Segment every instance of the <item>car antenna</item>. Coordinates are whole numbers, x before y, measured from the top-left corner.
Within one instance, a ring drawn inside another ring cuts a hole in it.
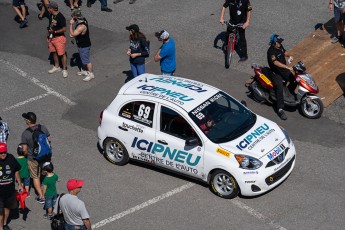
[[[147,82],[147,77],[145,77],[145,82]]]

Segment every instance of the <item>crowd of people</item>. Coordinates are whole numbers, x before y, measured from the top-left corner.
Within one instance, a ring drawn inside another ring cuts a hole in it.
[[[10,154],[7,145],[7,141],[10,135],[10,131],[7,123],[0,118],[0,230],[8,230],[12,229],[8,226],[10,210],[18,208],[18,201],[20,201],[19,211],[25,212],[25,201],[31,194],[35,194],[35,200],[39,203],[44,205],[45,213],[42,215],[49,220],[53,220],[54,213],[57,214],[61,211],[65,220],[65,229],[87,229],[91,229],[90,217],[83,201],[79,200],[77,196],[84,184],[84,180],[68,179],[66,186],[69,194],[62,193],[58,196],[56,185],[59,181],[59,176],[55,173],[53,164],[51,161],[52,151],[50,143],[52,139],[48,130],[44,125],[37,123],[37,118],[35,113],[31,112],[21,114],[27,127],[23,132],[21,136],[21,142],[18,146],[17,151],[17,158]],[[48,149],[48,153],[40,155],[44,149]],[[59,202],[60,211],[57,210],[56,202]],[[31,180],[33,186],[31,189]],[[17,188],[14,184],[17,183]]]

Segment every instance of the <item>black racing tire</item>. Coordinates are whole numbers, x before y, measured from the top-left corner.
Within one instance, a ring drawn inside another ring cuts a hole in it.
[[[128,152],[123,144],[118,140],[114,138],[108,138],[104,141],[103,148],[103,153],[105,158],[112,163],[116,165],[122,166],[128,163],[129,161],[129,157]]]
[[[236,180],[231,174],[223,170],[218,169],[213,172],[210,179],[209,185],[209,189],[216,195],[223,198],[227,199],[231,199],[236,198],[240,191],[240,189]]]
[[[315,119],[320,118],[323,112],[324,107],[322,101],[318,98],[310,99],[309,98],[310,102],[306,101],[309,99],[307,98],[303,100],[302,101],[300,105],[300,111],[303,115],[304,116],[311,119]]]

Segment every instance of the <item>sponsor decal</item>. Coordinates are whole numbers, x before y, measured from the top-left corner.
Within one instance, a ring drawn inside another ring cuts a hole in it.
[[[9,170],[10,168],[10,166],[8,165],[6,165],[6,169]]]
[[[7,170],[6,173],[7,174],[11,174],[11,170]]]
[[[208,91],[207,90],[202,88],[202,86],[199,86],[190,81],[189,82],[185,81],[181,81],[176,79],[163,77],[161,77],[155,78],[148,79],[151,80],[158,82],[174,85],[180,87],[189,89],[193,91],[195,91],[199,93],[204,92]]]
[[[280,162],[284,159],[282,159],[283,156],[281,155],[284,151],[286,148],[284,145],[285,144],[281,144],[275,148],[269,153],[266,156],[270,159],[268,160],[272,160],[278,157],[281,157],[281,159],[279,159],[279,163]]]
[[[2,170],[1,172],[0,170],[0,176],[4,175],[3,174]]]
[[[200,161],[201,157],[200,156],[196,156],[196,157],[191,153],[176,149],[173,149],[168,146],[164,146],[164,145],[158,143],[150,142],[149,141],[144,139],[140,139],[136,136],[133,140],[131,147],[136,148],[147,153],[149,153],[159,158],[163,158],[164,160],[168,160],[173,162],[176,163],[180,163],[185,164],[191,166],[197,166]]]
[[[243,172],[244,175],[257,174],[258,174],[258,171],[247,171]]]
[[[127,129],[131,129],[137,132],[142,133],[143,133],[143,129],[137,126],[133,125],[125,124],[127,123],[123,122],[122,127]]]
[[[147,84],[137,87],[137,89],[142,89],[142,91],[140,93],[146,94],[157,97],[167,100],[175,102],[179,101],[183,102],[182,105],[185,102],[194,100],[194,98],[192,98],[187,95],[168,89],[155,86],[145,85]]]
[[[131,119],[131,113],[127,111],[123,111],[121,115],[124,117],[129,118],[127,119]]]
[[[229,158],[231,153],[223,149],[219,148],[217,148],[216,151],[217,153]]]
[[[253,131],[248,134],[243,140],[239,142],[236,146],[239,150],[242,150],[248,148],[248,150],[250,150],[254,148],[256,144],[263,140],[269,135],[276,130],[272,129],[270,129],[270,127],[265,123],[264,124],[260,126]]]
[[[204,118],[205,118],[205,116],[201,111],[203,110],[210,105],[215,101],[221,97],[222,97],[222,94],[218,93],[207,100],[200,105],[191,112],[194,115],[200,120]]]
[[[257,181],[245,181],[245,183],[255,183]]]

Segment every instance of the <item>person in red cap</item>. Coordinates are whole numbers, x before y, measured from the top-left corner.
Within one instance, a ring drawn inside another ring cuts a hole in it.
[[[77,196],[84,184],[84,180],[69,179],[67,183],[67,188],[69,192],[68,194],[64,195],[61,194],[57,202],[59,205],[65,220],[65,229],[68,230],[76,229],[85,230],[91,230],[91,223],[89,219],[90,217],[83,201],[80,200]],[[54,209],[54,213],[57,214],[58,205],[55,205]]]
[[[19,173],[21,167],[12,154],[7,153],[7,145],[4,143],[0,143],[0,229],[8,230],[10,229],[7,225],[10,209],[14,209],[18,207],[16,197],[15,182],[17,179],[18,185],[18,190],[23,190]]]

